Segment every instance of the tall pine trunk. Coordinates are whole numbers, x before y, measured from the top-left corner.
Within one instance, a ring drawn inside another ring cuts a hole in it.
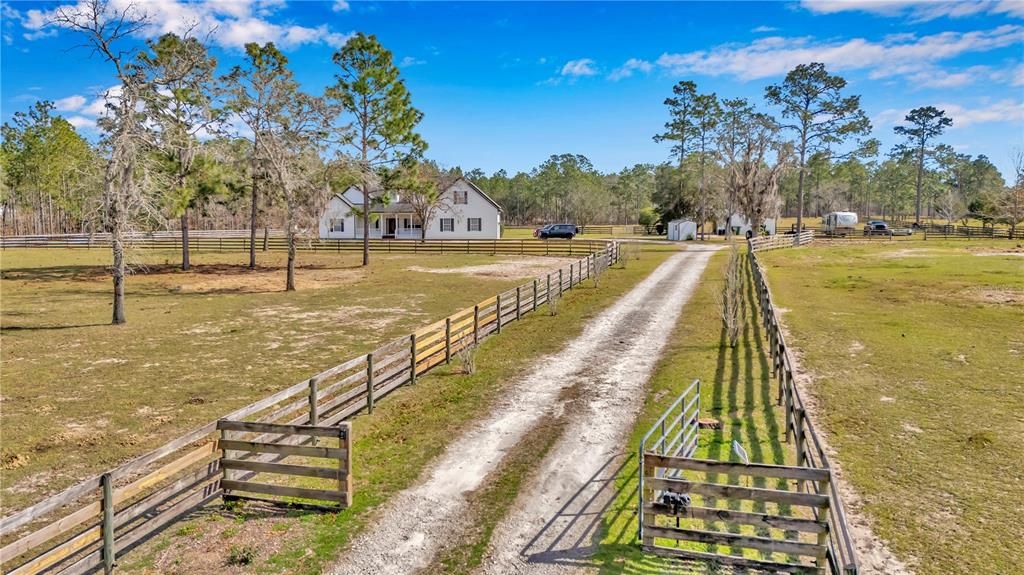
[[[368,266],[369,262],[369,220],[370,196],[366,181],[364,178],[363,185],[363,211],[362,215],[363,223],[363,257],[362,266]]]
[[[182,270],[187,271],[190,269],[190,261],[189,254],[190,250],[189,245],[189,231],[188,210],[186,207],[181,217],[182,258]]]
[[[255,249],[258,208],[258,178],[254,168],[252,179],[252,195],[251,200],[250,231],[249,269],[255,269],[256,265],[256,247]]]
[[[290,224],[289,226],[288,233],[288,255],[287,266],[286,291],[295,291],[295,262],[296,258],[295,235],[293,228]]]

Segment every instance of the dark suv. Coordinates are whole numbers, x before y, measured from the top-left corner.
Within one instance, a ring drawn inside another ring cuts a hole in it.
[[[535,229],[534,236],[541,239],[558,238],[572,239],[577,233],[577,226],[570,224],[550,224],[536,230]]]

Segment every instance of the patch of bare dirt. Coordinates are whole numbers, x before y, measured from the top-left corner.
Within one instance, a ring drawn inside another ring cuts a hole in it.
[[[1024,256],[1024,244],[1018,244],[1011,246],[1008,244],[1005,246],[966,246],[967,251],[977,256]]]
[[[880,257],[891,259],[918,257],[924,257],[932,255],[933,250],[926,248],[906,248],[897,250],[887,251],[879,254]]]
[[[257,502],[245,502],[232,512],[215,508],[197,514],[190,523],[177,527],[172,526],[164,536],[171,538],[172,543],[155,554],[152,569],[143,569],[138,572],[166,575],[188,575],[200,573],[216,573],[220,575],[242,575],[253,573],[257,565],[281,550],[286,539],[278,535],[303,528],[300,522],[294,520],[284,508]],[[247,557],[248,563],[240,562]]]
[[[683,252],[669,259],[623,297],[587,324],[582,334],[515,382],[490,414],[453,442],[415,486],[397,495],[378,511],[376,523],[352,542],[348,552],[326,571],[339,575],[371,575],[406,574],[427,568],[437,553],[452,543],[450,534],[460,532],[470,507],[469,495],[486,483],[508,454],[545,417],[569,413],[568,428],[539,467],[536,478],[522,489],[510,516],[499,526],[485,568],[486,573],[518,572],[526,554],[523,544],[535,536],[582,548],[568,553],[588,553],[601,519],[548,523],[570,499],[582,507],[600,506],[614,495],[613,482],[624,437],[643,399],[642,391],[683,305],[711,254],[707,252]],[[562,391],[577,385],[582,391],[570,408]]]
[[[1024,289],[1004,287],[1003,288],[985,287],[975,287],[961,292],[964,297],[969,300],[985,304],[996,305],[1024,305]]]
[[[547,257],[537,257],[505,259],[494,263],[459,267],[432,267],[412,266],[405,268],[409,271],[425,273],[458,274],[505,279],[516,279],[532,277],[545,273],[559,266],[565,267],[577,261],[575,258]]]

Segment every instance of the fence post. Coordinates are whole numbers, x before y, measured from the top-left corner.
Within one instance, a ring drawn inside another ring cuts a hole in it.
[[[416,335],[414,332],[410,337],[410,349],[411,353],[410,370],[410,384],[414,385],[416,382],[417,352],[416,347]]]
[[[447,317],[445,320],[445,360],[446,364],[450,363],[451,357],[451,318]]]
[[[367,355],[367,412],[368,414],[372,413],[374,404],[374,385],[373,354],[372,352]]]
[[[535,311],[537,310],[538,288],[538,282],[535,277],[533,280],[533,291],[532,310]]]
[[[502,327],[502,303],[501,294],[496,295],[496,307],[497,329],[497,333],[500,334]]]
[[[804,444],[805,440],[803,427],[805,416],[803,408],[795,408],[795,433],[797,456],[797,466],[805,466]]]
[[[352,426],[351,422],[343,422],[339,424],[339,446],[345,449],[346,454],[344,459],[339,459],[339,467],[344,466],[345,470],[344,474],[339,474],[339,490],[343,491],[345,495],[345,506],[350,507],[352,503],[352,455],[353,449]]]
[[[116,554],[114,536],[114,504],[112,480],[110,473],[105,473],[101,476],[102,498],[103,513],[102,528],[103,542],[102,555],[104,567],[104,573],[107,575],[111,574],[115,565],[115,556]]]
[[[558,283],[559,291],[558,289],[559,296],[560,298],[563,294],[563,270],[561,267],[558,271],[559,278],[558,279]]]
[[[474,344],[477,344],[479,340],[478,336],[479,330],[479,305],[475,305],[473,315],[473,334]]]
[[[783,385],[784,395],[783,401],[785,417],[785,442],[788,443],[791,441],[792,426],[793,420],[792,412],[793,404],[792,393],[790,386],[792,382],[792,378],[784,372],[783,374],[785,381]]]
[[[573,289],[572,288],[574,284],[573,281],[574,273],[573,275],[574,269],[574,264],[570,263],[569,270],[569,289]]]
[[[546,301],[550,303],[551,297],[551,275],[552,274],[548,273],[546,279]]]
[[[521,319],[521,286],[516,286],[516,319],[517,321]]]
[[[817,535],[817,543],[819,550],[815,561],[820,573],[828,573],[828,566],[827,557],[829,534],[828,530],[825,530]],[[817,483],[817,493],[825,495],[831,499],[830,492],[831,487],[829,478]],[[819,522],[823,519],[822,514],[824,518],[828,522],[828,507],[820,507],[816,510]]]

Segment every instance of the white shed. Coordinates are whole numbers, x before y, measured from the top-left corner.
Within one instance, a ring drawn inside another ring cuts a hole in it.
[[[669,222],[667,226],[667,239],[671,241],[682,241],[695,239],[697,235],[697,223],[691,220],[677,219]]]
[[[729,219],[729,224],[732,229],[733,234],[742,237],[750,237],[763,234],[772,235],[776,235],[776,222],[774,218],[767,218],[762,222],[761,227],[760,234],[754,234],[752,228],[751,222],[740,214],[733,214]],[[725,221],[717,223],[716,232],[717,235],[725,235],[726,231]]]

